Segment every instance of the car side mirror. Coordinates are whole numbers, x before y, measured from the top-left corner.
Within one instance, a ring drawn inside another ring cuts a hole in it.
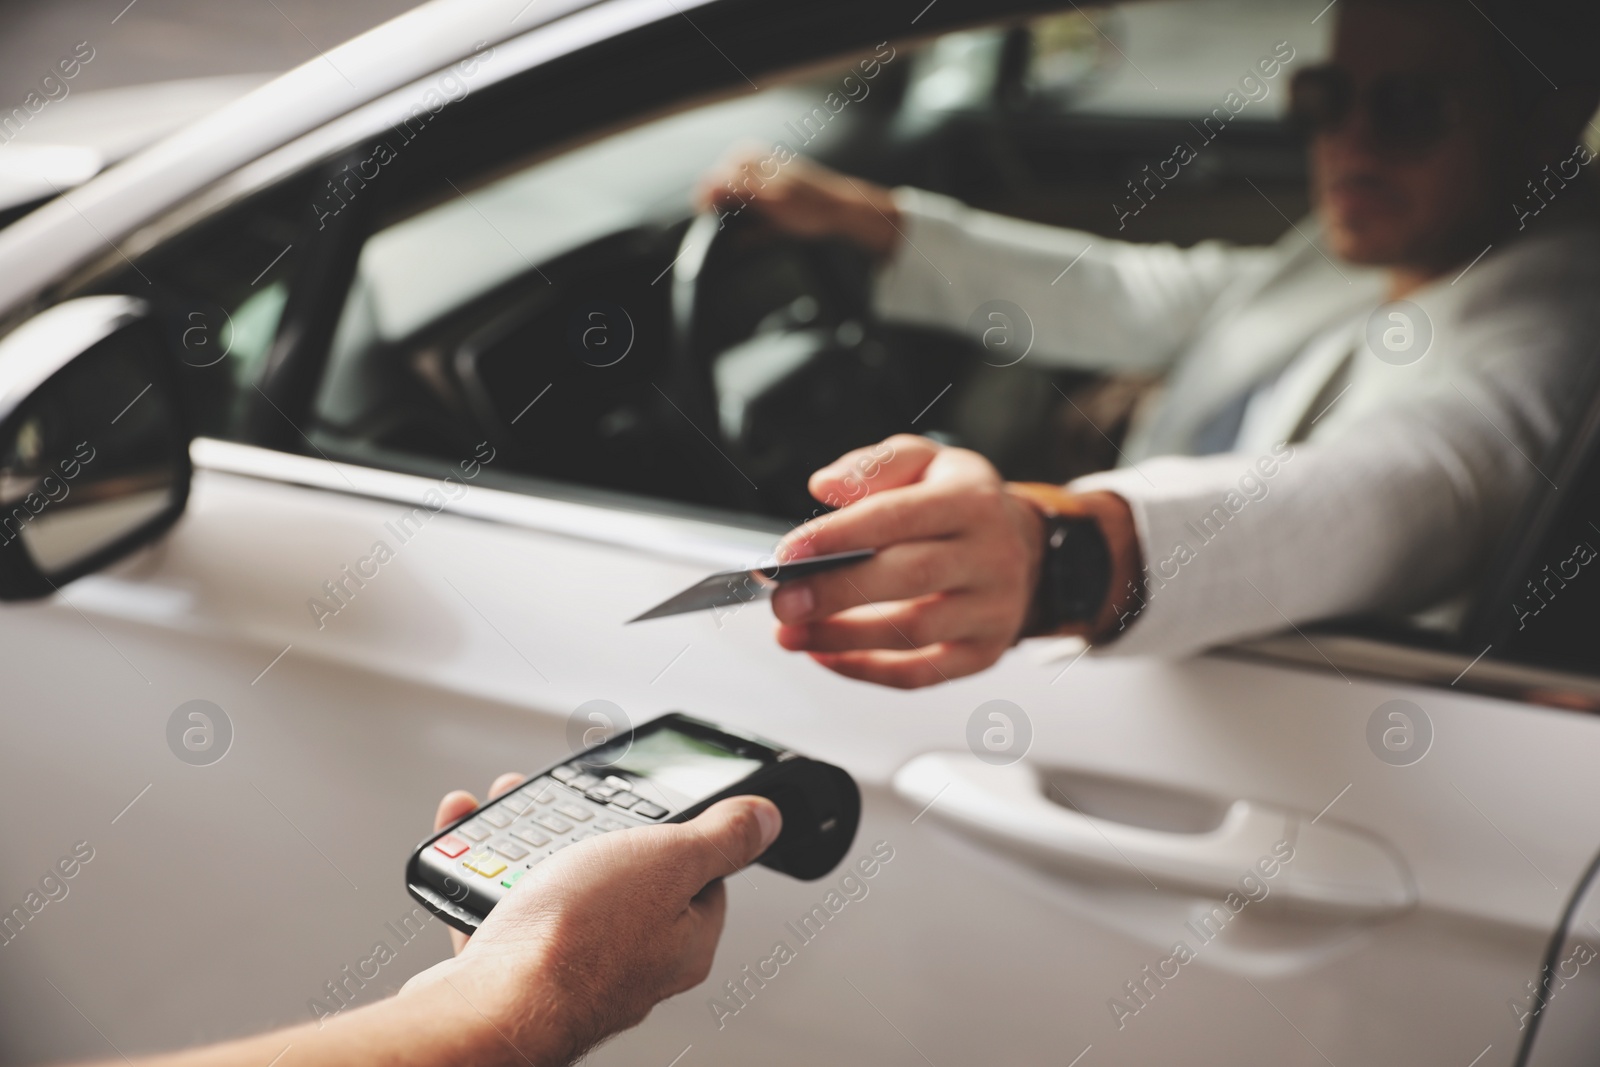
[[[67,582],[119,560],[166,531],[184,511],[190,484],[189,439],[179,399],[179,386],[163,334],[148,303],[121,295],[73,299],[45,311],[0,340],[0,601],[43,597]]]

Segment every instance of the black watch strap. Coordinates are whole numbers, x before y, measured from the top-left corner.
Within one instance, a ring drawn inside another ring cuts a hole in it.
[[[1047,634],[1071,625],[1092,623],[1100,613],[1109,592],[1112,564],[1109,547],[1098,521],[1090,516],[1061,514],[1051,507],[1051,497],[1063,493],[1056,487],[1021,484],[1010,487],[1039,510],[1044,523],[1044,548],[1027,635]]]

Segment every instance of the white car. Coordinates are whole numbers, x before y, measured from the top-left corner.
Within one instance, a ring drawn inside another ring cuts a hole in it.
[[[1109,230],[1122,184],[1280,39],[1308,59],[1327,48],[1321,4],[1194,0],[1081,11],[1013,0],[778,4],[729,0],[436,0],[257,89],[0,231],[0,593],[26,599],[0,608],[8,708],[0,751],[0,1062],[129,1056],[326,1016],[389,992],[449,950],[443,930],[408,898],[401,873],[442,792],[552,763],[591,733],[677,710],[770,737],[851,771],[866,802],[852,857],[877,857],[872,880],[799,882],[757,867],[737,879],[712,978],[591,1055],[595,1064],[1496,1065],[1594,1062],[1600,1013],[1590,880],[1600,844],[1596,578],[1569,578],[1527,635],[1511,627],[1524,580],[1570,563],[1596,498],[1592,418],[1544,468],[1567,492],[1533,501],[1464,623],[1319,627],[1179,661],[1099,658],[1066,641],[1025,642],[989,672],[913,693],[850,682],[778,647],[764,605],[623,625],[710,569],[750,563],[811,509],[803,474],[846,449],[909,428],[976,446],[1019,477],[1065,478],[1038,443],[1059,411],[1037,398],[1093,384],[983,360],[968,341],[873,322],[858,255],[691,217],[694,179],[734,141],[780,142],[884,181],[918,181],[1015,214]],[[1305,203],[1301,150],[1278,120],[1281,93],[1242,119],[1136,238],[1270,240]]]

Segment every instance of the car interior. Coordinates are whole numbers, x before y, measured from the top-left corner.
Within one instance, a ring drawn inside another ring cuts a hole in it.
[[[982,209],[1134,241],[1270,243],[1308,211],[1303,140],[1284,118],[1288,84],[1270,85],[1167,189],[1161,212],[1132,211],[1133,175],[1196,131],[1228,84],[1251,67],[1281,21],[1301,63],[1320,58],[1332,19],[1308,27],[1298,7],[1238,0],[1160,0],[1058,11],[860,49],[821,64],[798,52],[790,75],[756,85],[723,66],[665,79],[678,88],[650,114],[638,115],[638,85],[663,84],[648,52],[621,58],[628,73],[591,85],[595,66],[548,65],[465,97],[309,173],[270,188],[153,255],[147,267],[184,334],[199,432],[421,474],[447,466],[486,439],[503,455],[492,476],[505,488],[689,514],[780,532],[818,511],[805,486],[810,472],[848,450],[906,430],[979,451],[1011,479],[1058,482],[1115,465],[1132,410],[1152,382],[1135,376],[1109,378],[1003,360],[973,336],[876,320],[872,311],[873,263],[853,245],[780,236],[751,214],[696,217],[690,202],[698,177],[735,144],[778,140],[843,173],[945,193]],[[1499,643],[1503,654],[1574,667],[1581,641],[1530,642],[1507,631],[1508,613],[1489,609],[1545,562],[1545,546],[1593,525],[1570,496],[1562,507],[1537,499],[1498,559],[1477,607],[1439,619],[1364,620],[1339,629],[1451,650]],[[1571,635],[1600,610],[1600,598],[1568,597],[1540,628]],[[1571,477],[1595,481],[1593,427],[1570,432]]]
[[[811,108],[853,74],[856,56],[781,86],[670,114],[525,166],[512,163],[455,194],[425,198],[400,219],[378,226],[363,248],[315,407],[317,430],[366,447],[455,455],[462,430],[492,439],[529,474],[793,521],[813,511],[806,475],[846,450],[912,425],[989,456],[1012,477],[1058,481],[1116,463],[1115,440],[1137,390],[1072,374],[1009,370],[972,339],[873,320],[870,263],[849,245],[783,238],[749,215],[693,231],[687,208],[696,178],[732,145],[776,129],[824,164],[888,184],[913,183],[1001,213],[1115,233],[1114,203],[1136,164],[1166,152],[1188,126],[1109,76],[1118,35],[1172,32],[1171,12],[1141,7],[1106,13],[1108,37],[1081,11],[947,36],[875,66],[876,78],[853,77],[838,114]],[[1270,240],[1283,225],[1277,211],[1304,213],[1304,168],[1297,138],[1265,111],[1151,232],[1124,236],[1191,243],[1203,235],[1246,243]],[[548,408],[522,414],[548,386]],[[728,462],[706,463],[709,445]]]

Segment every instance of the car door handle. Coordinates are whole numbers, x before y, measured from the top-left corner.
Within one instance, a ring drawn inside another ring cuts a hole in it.
[[[1270,893],[1298,912],[1337,916],[1377,917],[1401,912],[1416,903],[1415,887],[1403,863],[1388,845],[1349,827],[1243,799],[1228,804],[1219,823],[1208,831],[1192,833],[1158,830],[1086,815],[1050,800],[1040,774],[1025,762],[996,767],[968,753],[939,752],[918,756],[898,770],[892,784],[901,798],[961,835],[1060,874],[1145,884],[1218,898],[1241,891],[1241,880],[1248,874],[1271,885]],[[1294,849],[1290,861],[1274,864],[1283,850],[1280,841]],[[1276,873],[1264,879],[1262,861]]]

